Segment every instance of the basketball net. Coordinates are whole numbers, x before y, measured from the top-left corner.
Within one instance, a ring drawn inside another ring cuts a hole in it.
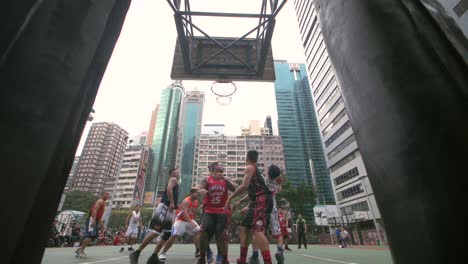
[[[225,80],[219,80],[212,83],[211,89],[212,93],[216,95],[216,100],[219,105],[226,106],[230,104],[232,100],[232,95],[236,92],[237,88],[234,82]]]

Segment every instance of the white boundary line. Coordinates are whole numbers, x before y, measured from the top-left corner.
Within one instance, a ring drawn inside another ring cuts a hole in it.
[[[88,262],[80,263],[81,264],[90,264],[97,263],[106,262],[110,261],[124,258],[128,258],[128,256],[123,256],[121,257],[120,257],[108,259],[101,260],[92,262]]]
[[[348,264],[357,264],[359,263],[354,263],[342,261],[330,259],[324,258],[308,255],[303,254],[299,254],[299,255],[312,258],[323,260],[334,262]]]

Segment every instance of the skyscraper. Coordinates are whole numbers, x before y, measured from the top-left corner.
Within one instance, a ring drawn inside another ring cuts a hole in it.
[[[113,123],[101,122],[92,125],[88,135],[77,166],[74,180],[71,189],[91,192],[96,195],[100,195],[105,190],[107,186],[113,186],[115,180],[118,174],[120,163],[122,159],[124,150],[128,139],[128,133],[117,125]]]
[[[225,168],[225,175],[236,180],[242,180],[244,176],[246,154],[248,150],[255,150],[259,151],[258,168],[264,174],[269,165],[274,164],[283,169],[285,168],[281,137],[277,136],[226,136],[222,134],[203,134],[201,135],[196,148],[197,155],[195,157],[193,182],[198,185],[199,181],[204,177],[208,175],[208,165],[216,161],[224,164]]]
[[[313,100],[319,122],[321,136],[326,155],[327,165],[329,169],[337,205],[343,215],[349,215],[357,218],[354,212],[360,212],[362,217],[369,219],[376,218],[381,218],[376,203],[363,161],[361,156],[341,93],[341,89],[329,58],[326,46],[321,33],[320,22],[315,9],[314,1],[294,1],[299,26],[303,42]]]
[[[283,141],[286,170],[288,180],[295,186],[302,184],[310,185],[314,185],[317,193],[317,197],[324,198],[317,201],[318,204],[334,204],[335,201],[328,171],[326,166],[321,139],[319,132],[305,67],[305,64],[289,63],[286,61],[275,61],[275,70],[276,76],[275,87],[275,91],[278,115],[278,121],[279,133]]]
[[[154,156],[151,168],[151,173],[147,179],[145,187],[145,201],[151,201],[152,206],[160,196],[161,197],[165,190],[167,183],[169,170],[175,167],[178,135],[178,126],[181,103],[184,93],[184,88],[180,81],[176,81],[162,91],[156,123],[155,131],[152,136],[153,140],[152,148],[154,152]]]
[[[148,130],[147,137],[146,145],[151,147],[153,143],[153,136],[155,131],[157,118],[159,109],[159,104],[157,104],[155,109],[152,112],[151,116],[150,125]]]
[[[64,190],[65,192],[69,190],[73,183],[74,178],[76,170],[80,156],[75,156],[69,175],[67,179],[67,181]]]
[[[203,112],[205,93],[196,90],[194,91],[187,91],[186,96],[184,97],[180,121],[179,124],[180,134],[177,155],[177,166],[180,170],[181,176],[181,182],[179,187],[179,191],[182,195],[178,196],[180,201],[185,197],[184,195],[190,193],[190,189],[192,185],[193,167],[195,155],[195,146],[200,136]]]
[[[270,135],[271,131],[268,127],[261,127],[260,125],[260,121],[258,120],[251,120],[248,128],[243,127],[241,128],[243,137],[244,136],[251,135]]]
[[[269,135],[272,136],[273,134],[272,120],[270,115],[268,115],[265,120],[264,127],[269,129]]]
[[[149,147],[143,144],[129,146],[125,150],[124,155],[117,180],[117,184],[115,184],[112,193],[111,202],[112,200],[112,207],[129,208],[137,204],[142,204],[143,200],[144,188],[146,177],[148,173],[149,163],[151,160],[152,151]]]

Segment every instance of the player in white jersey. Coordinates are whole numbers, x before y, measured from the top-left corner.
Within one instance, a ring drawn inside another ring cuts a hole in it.
[[[142,223],[140,213],[141,207],[140,205],[136,205],[134,211],[130,212],[126,220],[126,233],[125,235],[127,244],[129,245],[128,250],[128,251],[132,251],[134,250],[132,246],[137,243],[138,233],[138,228],[142,226]],[[122,246],[121,251],[121,253],[124,249]]]

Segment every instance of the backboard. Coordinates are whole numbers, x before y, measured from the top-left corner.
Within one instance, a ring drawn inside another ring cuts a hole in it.
[[[171,78],[175,80],[203,80],[226,81],[264,81],[271,82],[275,81],[275,76],[272,51],[271,50],[271,41],[276,21],[275,18],[287,0],[260,0],[261,8],[259,13],[235,13],[203,12],[191,10],[190,0],[167,0],[174,13],[174,17],[178,36],[174,56],[171,74]],[[218,18],[223,17],[238,19],[247,19],[254,22],[251,28],[239,37],[225,36],[210,36],[204,27],[199,26],[194,22],[200,17],[211,17],[213,23],[220,23]]]
[[[256,39],[243,39],[238,41],[226,50],[221,49],[220,44],[225,47],[236,41],[239,38],[213,38],[214,40],[204,37],[195,37],[190,40],[189,59],[189,63],[185,66],[182,54],[180,42],[176,44],[171,74],[171,78],[175,80],[220,80],[243,81],[268,81],[273,82],[275,79],[275,75],[272,52],[270,47],[266,55],[266,59],[263,66],[259,64],[261,63],[258,55],[260,42]]]

